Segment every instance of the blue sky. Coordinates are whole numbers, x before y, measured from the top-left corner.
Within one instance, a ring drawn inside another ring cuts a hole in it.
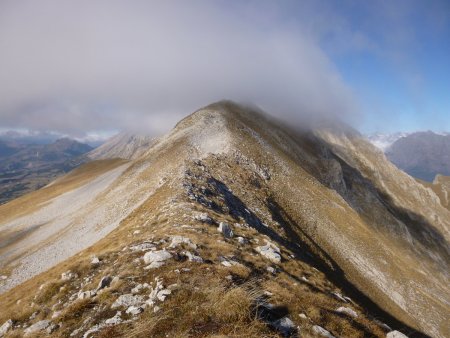
[[[439,131],[450,130],[450,2],[445,0],[417,1],[330,1],[325,3],[325,7],[331,6],[333,12],[331,22],[340,28],[331,28],[323,34],[321,44],[338,69],[344,80],[352,89],[359,100],[365,116],[360,127],[366,131],[410,131],[428,129]]]
[[[250,102],[283,119],[299,123],[312,116],[339,117],[365,133],[425,130],[450,131],[450,0],[379,0],[375,1],[293,0],[190,0],[155,1],[139,0],[85,0],[71,1],[49,0],[4,0],[0,5],[0,129],[52,131],[81,139],[125,129],[153,134],[165,133],[181,118],[203,106],[221,99]]]

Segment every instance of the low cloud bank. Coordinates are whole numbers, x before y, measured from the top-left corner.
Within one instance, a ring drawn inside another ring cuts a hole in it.
[[[252,103],[279,117],[299,121],[305,116],[346,116],[356,113],[357,105],[352,94],[314,38],[306,34],[296,22],[287,20],[286,11],[273,2],[185,1],[163,1],[159,2],[106,0],[88,1],[31,0],[27,1],[3,1],[0,5],[0,124],[5,127],[54,130],[71,135],[78,135],[95,130],[132,129],[153,133],[164,132],[185,115],[209,103],[223,99]]]

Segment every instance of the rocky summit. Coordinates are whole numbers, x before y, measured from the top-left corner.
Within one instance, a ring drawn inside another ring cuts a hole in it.
[[[325,125],[297,130],[271,118],[261,111],[229,102],[219,102],[201,109],[179,122],[171,132],[160,138],[151,140],[121,135],[92,155],[93,161],[83,165],[52,184],[0,206],[0,337],[399,337],[450,337],[448,322],[450,295],[448,280],[450,256],[449,239],[450,213],[447,201],[434,190],[402,172],[358,133],[345,126]]]

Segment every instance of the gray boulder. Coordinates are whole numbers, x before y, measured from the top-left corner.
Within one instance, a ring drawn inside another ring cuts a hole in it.
[[[150,264],[156,262],[163,262],[171,258],[172,256],[173,255],[169,252],[165,250],[162,250],[158,251],[151,251],[146,253],[143,258],[145,263],[148,264]]]
[[[297,328],[293,322],[292,321],[292,320],[287,317],[284,317],[272,322],[271,325],[274,329],[281,333],[284,336],[289,337],[296,333],[297,332]]]
[[[218,231],[222,233],[225,238],[232,238],[234,234],[229,224],[224,222],[220,222],[218,229]]]
[[[256,251],[266,258],[275,263],[279,263],[281,262],[281,258],[280,249],[276,246],[273,244],[269,242],[267,242],[265,246],[256,247]]]
[[[97,287],[97,291],[98,291],[107,287],[109,287],[112,281],[112,277],[110,276],[104,276],[100,281]]]

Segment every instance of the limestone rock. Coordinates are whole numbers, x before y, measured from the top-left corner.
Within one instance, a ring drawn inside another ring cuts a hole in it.
[[[127,314],[136,315],[137,315],[143,312],[145,310],[142,307],[138,306],[130,306],[126,311]]]
[[[105,321],[106,324],[111,325],[115,325],[119,324],[123,321],[121,317],[121,311],[118,311],[115,316],[110,318],[106,320]]]
[[[218,229],[218,231],[222,233],[225,238],[232,238],[234,234],[229,224],[224,222],[220,222]]]
[[[128,248],[133,252],[142,251],[146,251],[151,250],[156,248],[155,244],[151,242],[144,242],[144,243],[133,245]]]
[[[318,335],[328,338],[335,338],[331,333],[320,326],[316,325],[315,324],[312,328],[314,333],[315,332]]]
[[[266,258],[275,263],[279,263],[281,262],[281,258],[280,249],[276,246],[273,244],[269,242],[267,242],[265,246],[256,247],[256,251]]]
[[[64,281],[68,281],[78,278],[78,275],[76,273],[72,273],[69,269],[69,271],[67,271],[61,274],[61,279]]]
[[[169,248],[173,248],[177,247],[182,244],[186,244],[187,245],[193,249],[197,249],[197,245],[192,242],[189,238],[181,236],[173,236],[172,239],[171,243],[169,246]]]
[[[169,252],[165,250],[162,250],[158,251],[151,251],[146,253],[143,258],[145,263],[148,264],[150,264],[156,262],[163,262],[171,258],[172,256],[173,255]]]
[[[93,290],[88,290],[90,291],[79,292],[78,295],[78,299],[85,299],[95,297],[97,293]]]
[[[358,317],[358,315],[355,311],[350,308],[346,307],[340,307],[335,311],[339,313],[345,314],[351,317],[356,318]]]
[[[192,262],[203,263],[203,259],[201,257],[191,253],[192,252],[187,251],[183,251],[182,254],[183,255],[187,257],[188,261]]]
[[[41,320],[32,325],[26,329],[24,331],[25,335],[30,335],[28,334],[36,333],[40,331],[42,331],[46,329],[50,326],[51,322],[48,320]]]
[[[279,319],[272,322],[271,325],[274,329],[281,333],[284,336],[290,336],[297,332],[297,329],[295,325],[292,321],[292,320],[287,317],[283,317]]]
[[[398,331],[394,330],[395,331],[392,331],[388,333],[387,332],[386,338],[408,338],[408,336],[407,336],[402,333]]]
[[[139,306],[144,303],[144,297],[139,295],[128,294],[124,294],[124,295],[119,296],[117,300],[112,304],[111,308],[114,309],[121,307],[127,307],[127,308],[131,306]]]
[[[5,322],[4,322],[0,328],[0,337],[2,337],[12,328],[13,324],[12,320],[10,319]]]

